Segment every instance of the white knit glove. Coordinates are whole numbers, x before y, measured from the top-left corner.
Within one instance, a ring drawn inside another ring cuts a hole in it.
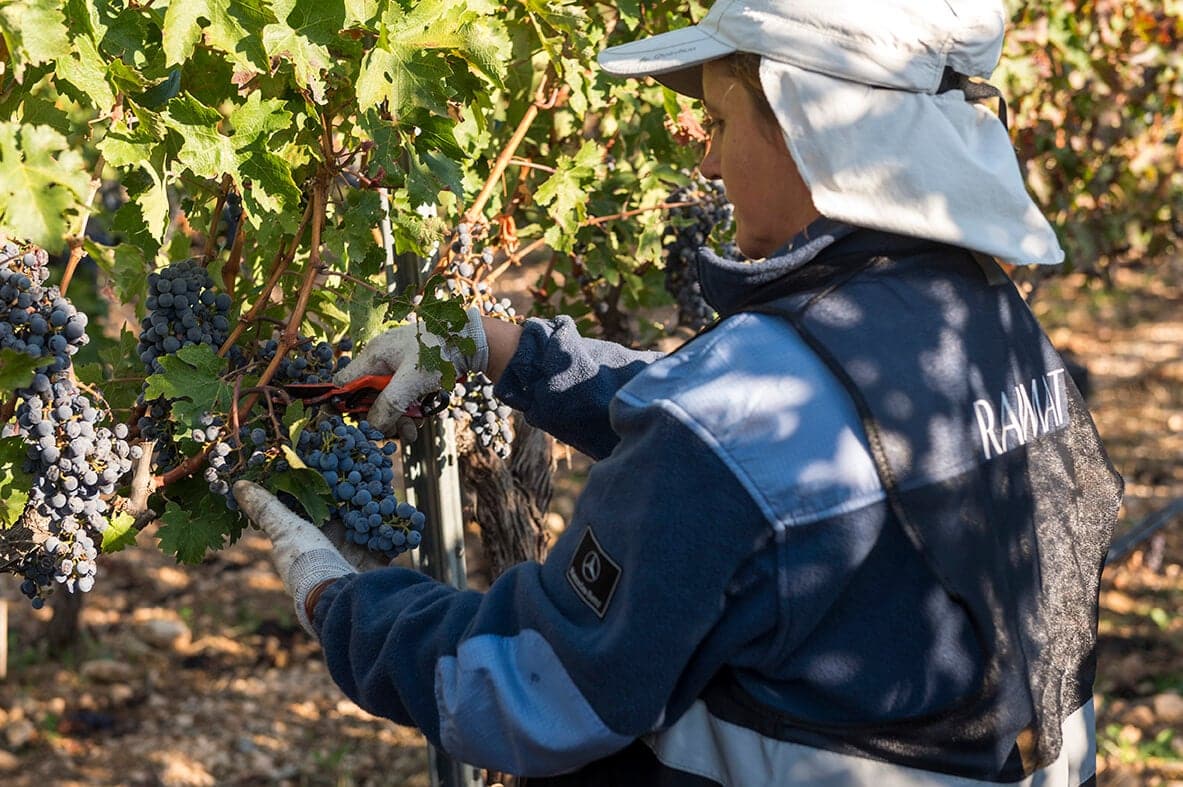
[[[334,383],[341,386],[364,375],[392,375],[392,379],[372,404],[367,417],[370,424],[390,437],[396,435],[405,440],[414,440],[416,433],[414,421],[404,414],[408,407],[420,401],[423,397],[440,389],[440,372],[433,370],[423,370],[417,364],[420,343],[441,348],[442,355],[455,366],[458,375],[486,371],[488,363],[488,343],[482,324],[480,307],[474,306],[467,310],[468,320],[459,335],[472,339],[476,347],[474,354],[466,355],[446,346],[440,337],[422,331],[421,326],[414,323],[394,328],[371,339],[351,362],[334,376]]]
[[[306,611],[307,595],[321,583],[355,573],[359,570],[348,562],[337,548],[321,530],[289,509],[272,494],[257,484],[241,480],[234,484],[233,492],[242,511],[266,532],[273,544],[272,559],[289,595],[293,598],[297,618],[303,628],[315,638],[316,633]]]

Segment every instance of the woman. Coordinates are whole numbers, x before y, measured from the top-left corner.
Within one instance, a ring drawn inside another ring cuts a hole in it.
[[[1096,780],[1091,688],[1099,575],[1121,489],[1065,367],[991,256],[1026,264],[1062,260],[1053,232],[1025,194],[1003,124],[970,98],[966,76],[988,76],[1000,53],[1003,11],[991,3],[719,1],[699,25],[603,52],[600,63],[613,74],[650,75],[703,102],[712,120],[703,174],[723,180],[736,214],[738,246],[758,264],[729,262],[704,251],[699,266],[704,293],[723,318],[715,327],[665,358],[578,337],[569,319],[513,325],[471,317],[468,330],[479,350],[455,361],[459,371],[486,370],[502,398],[536,424],[597,459],[569,524],[545,562],[515,565],[485,593],[457,591],[400,567],[357,573],[319,532],[249,483],[235,487],[244,510],[266,529],[301,620],[321,639],[332,676],[349,696],[371,712],[413,725],[457,759],[550,784],[726,785],[1087,784]],[[343,374],[395,373],[369,420],[392,433],[406,404],[438,386],[438,377],[416,369],[413,329],[397,329],[373,340]]]

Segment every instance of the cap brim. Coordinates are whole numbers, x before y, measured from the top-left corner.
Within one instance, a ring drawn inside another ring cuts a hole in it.
[[[651,76],[677,92],[696,98],[702,98],[701,69],[702,64],[738,51],[732,46],[719,41],[696,26],[690,26],[648,38],[609,48],[599,53],[598,62],[605,71],[615,76],[630,77]]]

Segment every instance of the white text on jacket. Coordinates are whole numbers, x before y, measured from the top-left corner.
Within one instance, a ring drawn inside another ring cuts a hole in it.
[[[984,454],[987,459],[1023,445],[1036,438],[1066,426],[1068,419],[1064,375],[1066,370],[1060,369],[1032,379],[1029,386],[1018,385],[999,394],[997,404],[984,398],[973,402]]]

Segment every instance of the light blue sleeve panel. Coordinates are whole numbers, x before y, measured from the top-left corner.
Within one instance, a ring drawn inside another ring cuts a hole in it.
[[[717,454],[761,508],[767,518],[781,527],[808,523],[856,510],[885,498],[856,410],[847,393],[786,320],[769,315],[742,313],[732,317],[676,353],[656,362],[622,390],[618,400],[635,404],[665,395],[683,423]]]
[[[573,768],[573,761],[588,761],[614,752],[626,746],[633,738],[609,730],[562,666],[562,659],[537,631],[524,630],[513,636],[483,634],[462,641],[455,656],[440,658],[436,668],[436,693],[440,722],[440,739],[445,749],[472,763],[502,763],[504,768],[520,774],[556,774]]]

